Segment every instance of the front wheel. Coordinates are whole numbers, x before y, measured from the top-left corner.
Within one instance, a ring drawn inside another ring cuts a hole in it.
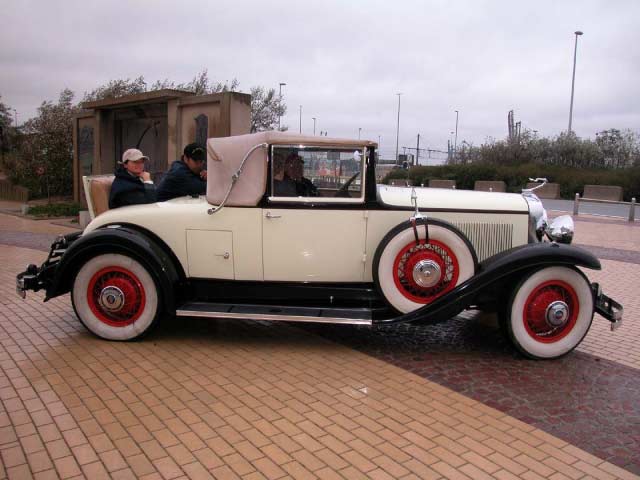
[[[72,302],[77,315],[86,328],[99,337],[109,340],[131,340],[146,334],[157,322],[161,312],[157,285],[148,269],[131,257],[119,254],[102,254],[88,260],[77,273],[71,292]]]
[[[582,341],[589,329],[594,315],[594,303],[593,294],[588,280],[577,270],[566,267],[555,266],[541,269],[523,279],[514,290],[506,311],[506,329],[510,339],[516,348],[526,356],[536,359],[554,359],[569,353]]]

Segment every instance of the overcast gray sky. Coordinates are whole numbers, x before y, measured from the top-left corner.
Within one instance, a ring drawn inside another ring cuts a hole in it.
[[[417,133],[421,133],[421,146],[444,150],[456,123],[454,110],[459,110],[458,144],[464,140],[479,145],[489,137],[504,138],[507,130],[507,113],[511,108],[522,125],[549,137],[567,129],[575,30],[585,31],[579,39],[573,126],[578,136],[593,137],[596,131],[611,128],[640,130],[640,0],[593,1],[434,1],[223,1],[45,1],[3,0],[0,34],[0,93],[2,100],[18,111],[19,122],[33,115],[42,100],[55,100],[62,89],[68,86],[81,98],[83,93],[111,79],[144,76],[148,83],[166,78],[180,82],[187,81],[206,67],[212,79],[222,81],[238,78],[242,92],[255,85],[278,88],[279,81],[288,83],[282,90],[289,110],[282,122],[297,132],[301,104],[304,133],[313,132],[312,116],[317,118],[316,131],[327,130],[330,136],[357,137],[359,127],[363,137],[381,141],[383,153],[395,153],[398,92],[402,92],[399,146],[415,146]]]

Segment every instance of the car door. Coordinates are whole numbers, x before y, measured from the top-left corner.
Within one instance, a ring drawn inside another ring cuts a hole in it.
[[[357,147],[319,147],[295,145],[272,147],[271,156],[270,194],[267,207],[262,209],[264,280],[269,281],[322,282],[362,282],[364,278],[367,214],[364,208],[364,189],[363,174],[365,150]]]
[[[362,282],[364,277],[366,222],[366,213],[360,210],[286,208],[263,208],[263,249],[264,279],[274,281],[350,282]]]

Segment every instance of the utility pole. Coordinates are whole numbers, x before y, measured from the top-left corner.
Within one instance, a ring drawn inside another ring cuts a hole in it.
[[[584,35],[582,31],[574,32],[575,36],[574,59],[573,66],[572,85],[571,90],[570,111],[568,129],[568,134],[570,135],[572,131],[572,121],[573,105],[574,97],[575,75],[576,70],[577,48],[578,36]]]
[[[418,132],[417,137],[416,155],[416,159],[415,164],[418,165],[419,165],[419,161],[420,143],[420,135]]]
[[[280,82],[279,85],[279,94],[280,104],[282,101],[282,87],[287,85],[285,84],[287,83]],[[278,119],[278,129],[280,132],[281,128],[281,116],[279,112]]]
[[[418,164],[417,161],[417,160],[419,157],[419,152],[421,151],[425,152],[438,151],[436,150],[432,150],[424,148],[414,147],[408,147],[404,146],[402,147],[405,151],[406,154],[406,150],[414,151],[415,149],[416,153],[416,165]]]
[[[314,137],[316,134],[316,117],[312,117],[314,123],[313,132]]]
[[[397,121],[396,145],[396,155],[395,159],[397,165],[399,162],[398,152],[399,138],[399,132],[400,112],[400,98],[402,94],[403,93],[397,93],[398,99]]]
[[[13,112],[14,110],[15,125],[16,130],[18,127],[18,116],[17,111],[14,107]]]
[[[300,105],[299,108],[299,132],[301,135],[302,131],[302,105]]]
[[[454,156],[457,151],[457,145],[458,127],[458,123],[459,111],[455,109],[456,117],[455,138],[454,143]]]
[[[361,132],[362,128],[360,126],[358,129],[358,138],[360,141],[361,137]]]

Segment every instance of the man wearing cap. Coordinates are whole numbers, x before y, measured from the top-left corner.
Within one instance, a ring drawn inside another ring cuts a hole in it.
[[[122,156],[122,160],[115,173],[115,178],[110,190],[109,203],[110,209],[131,205],[152,203],[156,202],[156,190],[149,173],[144,171],[145,163],[148,159],[139,149],[127,149]]]
[[[157,196],[158,201],[165,201],[178,197],[190,195],[194,196],[199,195],[204,195],[206,192],[206,185],[207,171],[204,169],[206,157],[206,150],[203,145],[196,143],[191,143],[185,147],[181,159],[172,163],[171,167],[163,178],[158,187]]]

